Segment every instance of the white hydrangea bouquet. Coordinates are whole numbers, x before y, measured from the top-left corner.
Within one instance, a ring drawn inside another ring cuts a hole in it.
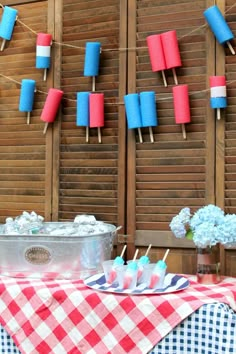
[[[174,217],[169,225],[172,232],[178,238],[185,238],[193,240],[197,248],[204,248],[213,246],[219,243],[229,246],[232,245],[234,246],[236,242],[236,214],[225,214],[223,210],[217,206],[210,204],[203,207],[198,210],[192,215],[190,211],[190,208],[186,207],[181,210],[178,215]]]

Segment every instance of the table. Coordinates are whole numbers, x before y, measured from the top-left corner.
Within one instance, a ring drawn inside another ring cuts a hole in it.
[[[0,323],[11,336],[22,354],[39,353],[69,354],[84,353],[88,354],[105,353],[119,354],[126,353],[181,354],[189,352],[184,349],[189,345],[188,331],[196,338],[197,333],[202,343],[202,335],[209,335],[209,328],[213,328],[212,321],[218,326],[212,331],[214,338],[221,338],[218,333],[222,332],[223,338],[227,338],[228,348],[223,343],[219,343],[214,339],[217,347],[223,346],[226,354],[235,352],[235,344],[236,278],[225,278],[220,284],[208,286],[196,283],[193,277],[187,276],[190,281],[190,286],[181,292],[163,295],[139,296],[128,296],[98,292],[88,288],[80,281],[50,281],[44,282],[39,280],[0,278]],[[194,319],[193,325],[200,321],[199,328],[191,328],[187,330],[190,318]],[[212,352],[207,352],[204,348],[206,354],[211,354],[222,351],[212,347]],[[222,317],[223,313],[225,317],[224,326],[217,316]],[[202,325],[206,326],[207,317],[209,324],[206,330],[201,331]],[[196,339],[197,352],[201,352]],[[207,343],[207,338],[202,345]],[[179,342],[175,339],[179,337]],[[204,316],[202,311],[206,312]]]

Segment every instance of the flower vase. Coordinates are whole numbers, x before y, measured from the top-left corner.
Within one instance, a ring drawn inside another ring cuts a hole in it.
[[[208,247],[204,248],[197,248],[197,281],[202,284],[214,284],[219,283],[221,279],[220,274],[219,252],[217,247]]]

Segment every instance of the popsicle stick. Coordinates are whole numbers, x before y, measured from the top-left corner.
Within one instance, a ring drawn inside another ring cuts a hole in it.
[[[235,52],[230,42],[228,41],[226,42],[232,54],[235,55]]]
[[[138,128],[139,139],[140,143],[143,143],[142,134],[141,130],[142,129]]]
[[[186,135],[185,124],[181,124],[183,137],[186,141]]]
[[[136,260],[139,250],[140,249],[137,249],[134,255],[133,260],[134,262]]]
[[[47,70],[45,67],[43,77],[43,81],[46,81],[47,75]]]
[[[95,92],[95,76],[93,76],[92,79],[92,92]]]
[[[125,251],[127,247],[127,245],[124,245],[124,246],[120,255],[121,258],[123,258]]]
[[[101,143],[102,142],[101,139],[101,129],[102,128],[98,127],[98,142]]]
[[[5,46],[6,41],[4,38],[1,45],[1,47],[0,51],[3,51]]]
[[[152,127],[149,127],[149,131],[150,139],[151,143],[154,143],[154,137]]]
[[[30,124],[30,112],[27,112],[27,124]]]
[[[221,119],[221,115],[220,108],[217,108],[217,120],[220,120]]]
[[[176,68],[172,68],[172,71],[174,79],[175,84],[178,85],[178,81],[175,69]]]
[[[163,69],[161,72],[162,73],[162,77],[165,88],[166,87],[168,86],[167,83],[164,71]]]
[[[147,256],[152,246],[152,244],[150,244],[145,254],[145,256]]]
[[[86,126],[86,141],[88,144],[89,140],[89,128],[90,127]]]
[[[43,134],[47,134],[46,133],[48,126],[48,122],[46,122],[44,127]]]
[[[171,249],[167,249],[162,260],[163,260],[164,263],[166,259],[170,250]]]

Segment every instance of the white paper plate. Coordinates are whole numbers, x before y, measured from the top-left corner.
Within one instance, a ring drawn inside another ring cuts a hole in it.
[[[147,288],[145,284],[141,284],[137,286],[134,290],[127,289],[123,290],[124,289],[119,289],[118,285],[111,285],[106,283],[104,273],[100,273],[92,276],[84,280],[85,285],[93,289],[106,292],[122,294],[141,295],[150,294],[148,295],[155,294],[162,294],[171,293],[179,291],[186,289],[189,285],[189,280],[182,276],[175,274],[167,273],[165,277],[163,289],[151,289]]]

